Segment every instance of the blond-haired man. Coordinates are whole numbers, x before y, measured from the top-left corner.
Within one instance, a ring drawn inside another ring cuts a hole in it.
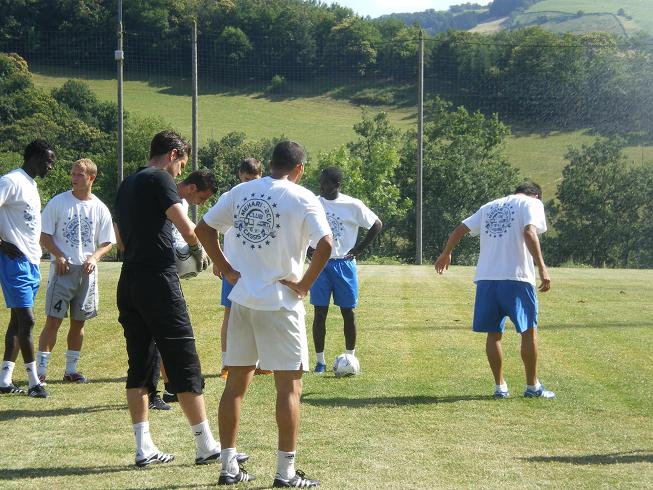
[[[92,187],[97,175],[97,167],[91,159],[81,159],[73,163],[71,171],[72,190],[61,193],[51,199],[43,210],[42,221],[41,243],[50,253],[52,259],[46,295],[46,322],[39,339],[39,350],[37,354],[37,369],[40,380],[45,382],[47,366],[63,319],[70,313],[70,329],[67,337],[66,366],[63,378],[65,382],[87,382],[86,377],[78,371],[77,366],[83,341],[85,321],[97,315],[99,295],[97,277],[97,264],[116,242],[109,209],[92,192]]]

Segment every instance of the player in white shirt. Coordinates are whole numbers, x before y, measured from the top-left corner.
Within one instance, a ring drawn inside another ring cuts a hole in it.
[[[39,339],[39,350],[37,354],[37,368],[40,381],[45,382],[48,363],[57,339],[57,334],[64,318],[70,313],[70,326],[67,338],[66,365],[63,378],[64,382],[84,383],[88,380],[77,368],[83,342],[85,321],[97,316],[99,297],[97,264],[116,242],[110,211],[92,192],[92,187],[97,175],[97,167],[91,159],[81,159],[73,163],[71,171],[72,190],[61,193],[51,199],[44,208],[42,215],[41,244],[51,253],[51,264],[46,295],[46,322]]]
[[[317,358],[314,372],[320,374],[326,372],[326,364],[324,351],[326,332],[326,321],[332,294],[334,304],[340,307],[343,319],[346,353],[355,356],[356,330],[354,310],[358,301],[358,286],[356,258],[371,243],[381,230],[382,224],[378,218],[362,201],[341,193],[340,189],[343,178],[342,170],[336,167],[328,167],[322,171],[320,178],[320,202],[325,210],[333,237],[333,247],[330,259],[310,290],[310,302],[314,306],[313,337]],[[368,230],[362,241],[357,245],[358,232],[361,227]]]
[[[222,451],[222,469],[218,484],[226,485],[255,479],[236,463],[236,439],[242,400],[254,374],[257,359],[262,369],[273,370],[277,395],[276,414],[278,433],[277,467],[273,487],[315,487],[320,481],[308,479],[303,472],[295,471],[295,461],[303,371],[308,369],[308,348],[302,300],[329,258],[332,246],[331,234],[324,211],[318,200],[311,192],[297,184],[303,175],[305,154],[299,144],[284,140],[275,146],[270,164],[270,176],[240,184],[222,196],[197,225],[196,234],[224,278],[235,285],[229,296],[232,304],[227,335],[227,352],[229,373],[219,407],[219,422]],[[227,262],[218,243],[218,232],[224,233],[231,227],[235,228],[238,246]],[[316,244],[313,259],[305,273],[303,269],[307,246],[311,241]]]
[[[441,275],[451,262],[451,252],[466,233],[480,234],[480,254],[475,275],[476,291],[473,325],[473,331],[487,333],[486,352],[495,381],[495,398],[505,398],[509,396],[508,386],[503,376],[503,354],[501,342],[507,316],[511,319],[521,336],[521,356],[525,367],[526,383],[525,397],[553,398],[556,394],[544,388],[537,378],[537,340],[538,308],[534,265],[537,265],[541,283],[538,291],[545,292],[550,289],[550,277],[542,255],[538,234],[544,233],[547,229],[540,185],[527,181],[518,186],[514,194],[487,203],[474,214],[463,221],[452,233],[443,251],[434,264],[437,273]]]
[[[53,167],[56,158],[52,147],[44,140],[36,140],[25,147],[23,168],[14,170],[0,178],[0,279],[7,307],[11,309],[11,316],[5,337],[5,349],[0,377],[0,394],[21,394],[25,392],[13,384],[12,376],[19,349],[22,354],[28,377],[28,395],[37,398],[47,398],[47,392],[38,378],[34,354],[32,331],[35,323],[33,309],[34,302],[40,283],[40,258],[42,253],[39,244],[41,229],[41,204],[35,177],[45,177]]]

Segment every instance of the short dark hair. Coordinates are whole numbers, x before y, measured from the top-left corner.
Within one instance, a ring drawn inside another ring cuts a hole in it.
[[[326,178],[331,182],[340,186],[342,182],[343,178],[343,171],[339,167],[331,166],[322,170],[322,175]]]
[[[305,152],[301,145],[293,141],[285,141],[278,142],[273,151],[271,162],[275,168],[290,171],[294,169],[298,165],[304,162],[305,158]]]
[[[519,184],[516,189],[514,194],[523,194],[541,199],[542,199],[542,191],[541,186],[536,183],[529,180],[525,180]]]
[[[254,158],[244,158],[241,162],[239,166],[239,173],[250,175],[262,175],[262,167],[260,161]]]
[[[180,134],[170,130],[164,130],[155,135],[151,142],[149,159],[151,159],[169,153],[171,150],[176,149],[179,158],[189,154],[191,150],[190,146]]]
[[[23,154],[24,158],[24,162],[28,162],[30,160],[34,157],[45,157],[48,151],[52,151],[54,153],[53,147],[46,141],[41,139],[37,139],[28,144],[25,149]]]
[[[218,189],[216,180],[213,172],[205,168],[196,170],[190,173],[182,182],[187,185],[194,184],[198,191],[202,192],[210,189],[214,195]]]

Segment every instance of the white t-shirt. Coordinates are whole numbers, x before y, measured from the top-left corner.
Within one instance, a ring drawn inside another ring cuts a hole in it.
[[[23,169],[15,169],[0,178],[0,239],[8,241],[17,246],[31,264],[39,264],[42,251],[39,244],[41,229],[41,203],[35,180],[28,175]]]
[[[172,228],[173,248],[180,248],[188,244],[183,237],[174,224],[173,223]],[[182,198],[181,205],[186,216],[188,216],[189,204],[185,199]]]
[[[336,199],[330,200],[320,196],[317,197],[324,208],[333,238],[333,245],[331,258],[343,258],[356,244],[359,226],[369,230],[378,219],[377,215],[372,212],[363,202],[350,196],[340,193]],[[315,242],[310,245],[315,246]]]
[[[57,195],[50,200],[45,207],[42,214],[42,232],[52,236],[55,244],[64,254],[73,265],[82,265],[87,257],[93,253],[101,243],[116,243],[111,214],[107,206],[94,195],[88,200],[78,200],[70,190]],[[52,254],[52,261],[57,259]]]
[[[475,236],[480,234],[480,254],[476,271],[475,281],[484,280],[513,280],[527,282],[535,285],[536,281],[533,258],[527,248],[524,237],[524,228],[529,225],[535,225],[538,234],[544,233],[547,229],[543,203],[538,199],[521,194],[515,194],[489,202],[483,206],[474,214],[463,221]]]
[[[229,296],[231,301],[252,309],[270,311],[284,309],[304,312],[304,305],[295,292],[280,283],[280,279],[301,280],[307,246],[312,240],[315,244],[323,237],[331,233],[324,211],[317,198],[308,190],[285,179],[275,179],[265,177],[238,185],[221,196],[217,203],[203,216],[206,224],[225,234],[233,225],[236,240],[230,251],[230,264],[242,274]]]

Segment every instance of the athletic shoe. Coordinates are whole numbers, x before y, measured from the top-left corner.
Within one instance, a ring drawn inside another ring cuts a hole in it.
[[[5,387],[0,387],[0,394],[6,394],[25,395],[25,391],[12,383]]]
[[[273,371],[271,370],[267,370],[259,368],[256,368],[254,374],[257,375],[269,375],[273,374]]]
[[[45,398],[49,397],[47,392],[42,384],[38,384],[33,386],[28,389],[28,396],[35,398]]]
[[[228,367],[224,366],[226,367],[222,367],[221,372],[219,376],[220,379],[226,380],[228,376]]]
[[[504,390],[497,389],[494,393],[494,398],[497,399],[502,399],[507,398],[509,397],[509,393],[507,390],[503,391]]]
[[[221,472],[220,477],[219,475],[218,485],[234,485],[243,482],[248,482],[253,481],[256,479],[255,475],[248,474],[241,464],[239,466],[239,472],[234,475],[226,473]]]
[[[173,403],[178,402],[178,397],[176,393],[171,393],[166,390],[164,390],[162,396],[162,400],[167,403]]]
[[[173,408],[169,404],[165,403],[158,394],[158,391],[157,393],[149,395],[149,409],[158,410],[170,410]]]
[[[321,484],[319,480],[312,480],[306,477],[305,473],[301,470],[297,470],[295,476],[288,480],[282,479],[275,475],[272,487],[287,487],[302,488],[317,487]]]
[[[176,458],[174,455],[165,453],[159,451],[146,458],[136,460],[134,464],[138,467],[145,467],[151,464],[160,463],[167,463],[172,461]]]
[[[326,371],[326,364],[321,363],[317,362],[314,371],[314,373],[319,374],[325,373]]]
[[[88,382],[88,380],[83,374],[79,372],[74,372],[76,373],[65,373],[63,379],[64,382],[73,383],[84,383]]]
[[[220,451],[212,454],[206,457],[196,457],[195,462],[196,465],[203,465],[215,463],[220,461]],[[242,464],[249,460],[249,455],[242,453],[236,453],[236,459],[238,464]]]
[[[555,393],[551,391],[545,389],[543,385],[540,385],[540,387],[538,390],[526,389],[524,393],[524,397],[531,398],[539,398],[550,399],[555,398]]]

